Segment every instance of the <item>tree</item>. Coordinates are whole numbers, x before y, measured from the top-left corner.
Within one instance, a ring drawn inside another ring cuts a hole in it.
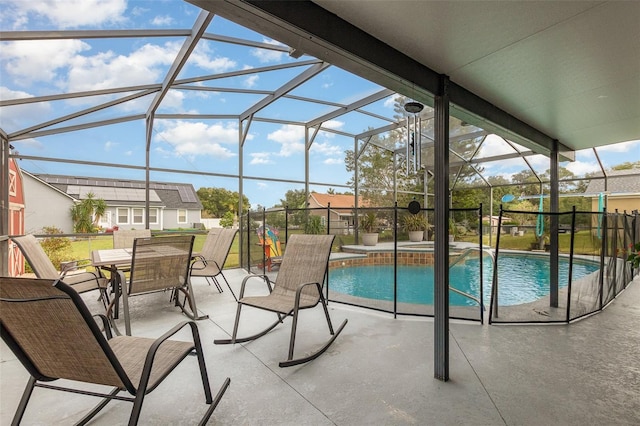
[[[307,209],[307,197],[304,189],[298,189],[296,190],[288,190],[285,194],[285,199],[280,199],[280,203],[275,205],[274,207],[286,208],[294,210],[289,215],[288,221],[290,226],[300,226],[304,224],[306,219],[306,212],[301,210],[297,211],[296,209]],[[274,220],[272,218],[272,223],[277,226]],[[283,228],[284,223],[278,225]],[[280,220],[284,222],[284,216]]]
[[[214,188],[202,187],[197,190],[197,194],[202,204],[205,211],[210,217],[219,218],[223,217],[226,212],[230,212],[234,215],[238,213],[239,193],[222,188]],[[247,197],[243,194],[243,213],[249,211],[251,206]]]
[[[636,168],[640,168],[640,160],[632,162],[625,162],[615,166],[611,167],[612,170],[628,170]]]
[[[220,225],[225,228],[229,228],[233,226],[234,222],[234,215],[231,211],[227,211],[223,216],[220,221]]]
[[[394,162],[394,151],[402,151],[407,145],[409,137],[404,126],[386,134],[380,134],[372,136],[358,158],[358,182],[359,194],[370,202],[374,206],[393,206],[394,194],[394,175],[398,191],[397,200],[399,205],[405,205],[415,197],[415,193],[421,194],[426,192],[424,178],[425,170],[434,154],[433,146],[426,143],[427,139],[425,135],[433,134],[433,119],[429,118],[422,121],[421,132],[423,136],[422,159],[422,168],[414,173],[411,164],[407,164],[408,159],[401,153],[397,155]],[[467,139],[457,139],[450,144],[450,149],[454,151],[462,158],[470,158],[480,142],[481,138],[469,138]],[[465,182],[477,175],[476,171],[467,166],[453,167],[451,171],[452,176],[457,176],[457,182]],[[404,110],[404,106],[408,100],[406,97],[400,96],[395,99],[394,108],[394,118],[402,123],[410,114]],[[346,150],[345,165],[348,172],[354,173],[356,162],[354,151]],[[450,134],[454,135],[465,134],[466,130],[457,121],[451,123]],[[356,185],[355,176],[348,183],[353,189]],[[418,115],[428,116],[431,112],[428,108]],[[455,156],[452,161],[456,160],[459,156]]]
[[[98,227],[97,225],[100,219],[104,214],[107,207],[106,202],[102,199],[96,199],[93,193],[89,192],[86,198],[78,203],[73,205],[70,210],[71,215],[74,226],[74,232],[79,233],[92,233],[97,231]]]

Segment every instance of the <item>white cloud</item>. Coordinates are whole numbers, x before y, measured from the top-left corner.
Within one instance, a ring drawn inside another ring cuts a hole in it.
[[[44,144],[43,144],[36,139],[31,138],[29,139],[11,141],[11,143],[15,148],[18,153],[20,151],[20,147],[26,147],[38,149],[44,149]]]
[[[280,129],[268,134],[267,139],[281,144],[281,148],[279,154],[280,156],[287,157],[297,153],[304,152],[304,127],[295,125],[283,125]]]
[[[40,119],[49,115],[51,110],[51,106],[49,102],[38,102],[36,103],[10,106],[3,107],[0,114],[0,128],[10,133],[17,130],[22,127],[26,127],[33,123],[35,119]],[[33,96],[29,93],[21,91],[12,90],[4,86],[0,86],[0,99],[6,100],[13,99],[31,98]]]
[[[250,51],[251,55],[258,59],[259,63],[279,62],[285,54],[285,52],[273,50],[257,48]],[[286,46],[281,43],[277,41],[269,39],[264,39],[263,42],[269,44],[276,46]]]
[[[341,158],[328,158],[322,162],[324,163],[322,164],[331,165],[339,165],[344,164],[344,160]]]
[[[98,26],[116,23],[126,20],[124,15],[127,4],[126,0],[66,0],[62,1],[54,0],[8,0],[7,10],[2,12],[14,17],[14,28],[27,26],[30,19],[44,17],[57,27],[64,29],[85,26]]]
[[[198,44],[190,56],[188,61],[188,65],[195,65],[208,71],[218,73],[227,71],[236,67],[237,63],[232,59],[225,57],[212,57],[212,51],[210,47],[210,42],[205,41]]]
[[[512,154],[516,152],[513,148],[506,143],[503,139],[495,135],[489,135],[484,141],[476,157],[481,158],[494,156],[506,154]]]
[[[79,40],[49,40],[45,41],[19,41],[3,43],[2,49],[0,49],[0,57],[8,74],[12,75],[16,84],[25,86],[34,81],[52,81],[57,75],[58,70],[69,66],[69,64],[79,53],[90,49],[89,44]]]
[[[265,152],[260,152],[256,153],[251,153],[250,155],[252,158],[250,162],[251,165],[262,165],[271,164],[275,163],[270,159],[270,154]]]
[[[167,26],[173,24],[174,21],[172,17],[167,15],[163,16],[157,15],[159,16],[156,16],[152,19],[151,24],[157,26]]]
[[[635,140],[631,141],[603,146],[597,148],[597,152],[631,152],[640,149],[640,140]],[[635,159],[630,161],[637,161],[638,158]]]
[[[574,161],[567,163],[564,167],[579,177],[591,172],[599,171],[601,169],[597,163],[593,162]]]
[[[222,145],[237,144],[238,140],[238,128],[232,123],[227,124],[217,123],[208,125],[202,122],[171,121],[159,120],[158,123],[163,130],[157,132],[154,138],[155,142],[164,142],[170,144],[176,154],[193,156],[208,155],[221,159],[231,158],[237,155],[228,148]],[[249,134],[248,139],[253,138]]]
[[[70,70],[68,76],[67,87],[69,91],[78,91],[93,90],[149,83],[160,81],[166,68],[172,64],[181,45],[176,42],[167,42],[163,46],[150,44],[146,44],[128,56],[114,53],[113,51],[101,52],[93,56],[76,56],[70,60]]]
[[[107,141],[104,145],[104,150],[107,151],[111,151],[111,150],[116,148],[119,144],[120,143],[109,141]]]
[[[243,80],[243,86],[246,88],[251,88],[255,87],[259,79],[259,75],[252,75],[250,76],[249,76]]]
[[[336,145],[332,145],[327,142],[318,143],[320,142],[313,142],[311,149],[312,154],[321,154],[327,156],[343,156],[344,152],[342,148]]]
[[[264,189],[268,187],[268,184],[260,182],[259,183],[258,181],[257,186],[260,189]]]

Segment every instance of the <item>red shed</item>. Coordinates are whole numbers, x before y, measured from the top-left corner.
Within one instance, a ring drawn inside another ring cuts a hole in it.
[[[22,177],[20,169],[15,160],[12,157],[9,161],[9,235],[23,235],[25,227],[24,225],[25,215],[25,202]],[[24,274],[24,258],[18,247],[9,240],[8,267],[9,276],[19,276]]]

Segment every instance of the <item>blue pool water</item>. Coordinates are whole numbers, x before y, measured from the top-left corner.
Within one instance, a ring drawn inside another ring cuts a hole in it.
[[[530,302],[549,294],[549,257],[500,255],[498,269],[500,305],[512,305]],[[377,265],[375,266],[357,266],[332,269],[329,274],[329,291],[378,300],[393,300],[393,265]],[[434,278],[433,265],[398,266],[398,303],[433,304],[433,282]],[[479,298],[480,291],[479,259],[471,259],[450,268],[450,286]],[[483,262],[484,302],[488,305],[490,297],[493,264],[491,258],[485,257]],[[572,277],[574,281],[599,269],[596,263],[574,262]],[[451,291],[449,291],[450,304],[456,306],[478,306],[468,298]],[[567,284],[569,260],[560,258],[559,267],[559,285],[564,288]]]

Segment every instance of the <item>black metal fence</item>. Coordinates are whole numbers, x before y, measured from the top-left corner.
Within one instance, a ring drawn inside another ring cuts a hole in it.
[[[328,208],[304,209],[272,209],[251,212],[243,216],[240,230],[242,237],[241,264],[243,268],[255,272],[276,274],[278,267],[276,257],[285,251],[287,238],[294,233],[328,233],[336,235],[332,253],[326,290],[329,301],[363,307],[396,315],[433,316],[433,234],[434,210],[422,208],[414,215],[407,207],[359,208],[357,212],[352,209],[335,209]],[[451,317],[483,322],[485,309],[483,284],[491,253],[483,245],[481,207],[473,209],[453,209],[449,230],[454,239],[450,243],[450,282]],[[374,245],[368,245],[362,224],[364,217],[371,214],[375,217],[377,241]],[[421,232],[409,232],[418,228]],[[274,242],[274,236],[280,245]]]
[[[630,263],[626,261],[629,251],[640,239],[640,224],[637,211],[633,214],[598,212],[584,212],[536,213],[501,209],[493,269],[489,323],[568,323],[601,310],[626,288],[638,271],[633,271]],[[502,243],[503,236],[513,234],[507,229],[513,225],[504,223],[504,219],[518,217],[522,220],[531,220],[530,215],[535,215],[536,226],[526,238],[530,245],[528,249],[515,250]],[[553,235],[557,236],[555,246],[551,241]]]

